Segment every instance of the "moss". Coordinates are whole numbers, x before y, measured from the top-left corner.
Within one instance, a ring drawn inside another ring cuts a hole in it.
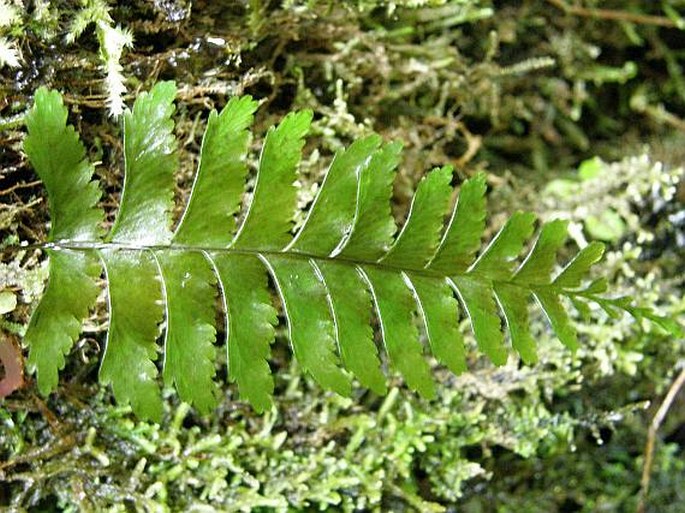
[[[222,107],[231,94],[248,93],[263,101],[254,132],[259,133],[291,108],[312,107],[316,114],[312,147],[320,148],[305,164],[309,179],[303,185],[302,201],[318,178],[311,170],[321,168],[338,148],[372,129],[404,142],[407,151],[394,207],[398,218],[405,216],[408,198],[419,177],[433,165],[453,163],[462,177],[484,168],[490,171],[491,206],[509,211],[535,205],[547,216],[562,214],[583,220],[575,204],[545,203],[542,192],[553,178],[572,183],[572,201],[588,193],[574,171],[583,160],[599,155],[608,162],[600,169],[616,178],[615,187],[590,205],[619,211],[625,224],[605,266],[615,285],[682,317],[682,260],[674,250],[679,239],[676,217],[683,207],[677,193],[661,208],[650,194],[656,161],[677,160],[683,144],[669,134],[685,115],[680,59],[683,31],[649,25],[580,17],[554,8],[553,3],[468,0],[413,2],[235,2],[228,5],[199,1],[109,3],[113,23],[133,32],[135,47],[120,58],[130,101],[136,90],[158,79],[175,79],[180,87],[177,134],[182,141],[178,196],[187,193],[209,107]],[[628,321],[608,323],[597,311],[591,324],[579,323],[583,347],[575,358],[563,351],[539,318],[535,335],[541,342],[541,364],[521,369],[516,361],[499,370],[472,359],[473,372],[457,378],[442,377],[441,395],[433,404],[416,399],[398,384],[385,399],[357,390],[352,402],[327,395],[301,377],[276,344],[273,364],[281,368],[277,409],[260,418],[235,399],[229,386],[221,408],[209,418],[199,418],[184,405],[168,400],[162,425],[135,424],[129,411],[113,408],[108,393],[95,387],[104,309],[103,302],[87,324],[86,337],[74,348],[59,391],[45,403],[29,388],[3,401],[0,421],[0,507],[52,511],[196,511],[341,509],[351,511],[634,511],[646,425],[685,351],[681,343]],[[118,203],[112,187],[121,157],[116,124],[108,120],[96,36],[88,29],[70,44],[60,36],[83,8],[81,1],[35,2],[9,34],[25,54],[21,69],[0,69],[0,164],[0,240],[43,240],[47,216],[42,194],[19,149],[22,138],[21,115],[39,84],[64,91],[106,186],[106,206],[111,213]],[[2,329],[20,332],[44,277],[38,254],[2,255],[1,284],[20,295],[17,308],[2,320]],[[682,445],[659,443],[649,502],[655,511],[678,511],[683,489]],[[680,2],[630,1],[631,13],[668,17]],[[651,139],[658,155],[645,161],[621,160]],[[622,193],[621,172],[630,172],[639,197]],[[663,433],[676,433],[684,418],[673,410]],[[611,0],[601,7],[625,11],[627,3]]]

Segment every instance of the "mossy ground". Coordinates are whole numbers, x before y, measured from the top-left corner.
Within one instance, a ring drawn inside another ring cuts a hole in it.
[[[434,403],[416,399],[398,380],[386,398],[359,389],[350,401],[326,394],[301,376],[281,340],[274,347],[273,365],[277,368],[277,405],[272,412],[258,417],[225,386],[225,399],[216,414],[202,419],[170,395],[162,425],[138,424],[128,410],[113,407],[108,391],[97,387],[98,354],[106,327],[104,303],[87,322],[84,337],[75,347],[58,391],[46,400],[38,396],[29,377],[26,388],[5,399],[0,410],[0,507],[18,511],[244,511],[296,510],[509,512],[636,511],[647,426],[685,354],[684,343],[630,322],[597,318],[580,325],[585,348],[574,358],[552,340],[542,319],[536,325],[542,361],[529,369],[514,361],[500,370],[471,357],[472,372],[457,378],[436,369],[441,392]],[[685,91],[681,72],[685,57],[685,32],[676,27],[685,2],[603,1],[601,7],[623,13],[623,19],[599,19],[559,9],[559,2],[460,0],[445,2],[322,2],[231,2],[137,1],[111,6],[112,19],[132,32],[136,43],[122,58],[128,102],[158,79],[175,79],[179,88],[177,126],[182,165],[178,175],[178,197],[187,194],[209,108],[221,108],[232,94],[250,94],[263,101],[254,130],[259,134],[293,108],[313,108],[316,121],[304,164],[303,199],[336,149],[372,130],[405,144],[405,156],[395,194],[395,213],[402,219],[416,181],[433,166],[453,163],[461,179],[482,168],[488,172],[494,213],[532,207],[542,214],[577,208],[567,200],[548,203],[550,181],[569,180],[570,197],[580,204],[589,190],[576,176],[577,165],[596,154],[610,162],[647,151],[669,171],[682,161]],[[64,41],[69,25],[87,2],[27,2],[20,19],[7,31],[23,54],[21,69],[0,68],[0,228],[3,247],[45,239],[47,212],[43,191],[21,153],[21,116],[39,85],[61,89],[103,183],[107,212],[115,213],[122,155],[118,123],[107,115],[97,36],[91,26],[69,45]],[[634,215],[609,242],[612,252],[604,267],[615,287],[637,294],[675,316],[684,315],[682,217],[685,192],[682,180],[670,198],[613,195]],[[681,394],[661,429],[650,493],[650,512],[682,511],[685,476],[681,430],[685,415]],[[39,254],[4,252],[1,285],[18,296],[18,305],[1,320],[4,334],[21,333],[45,275]],[[637,165],[627,160],[605,176],[617,179]],[[649,16],[657,17],[665,26],[651,24]]]

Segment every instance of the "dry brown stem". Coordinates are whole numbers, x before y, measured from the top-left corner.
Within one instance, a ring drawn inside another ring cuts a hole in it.
[[[660,16],[648,15],[617,10],[591,8],[587,8],[568,4],[565,0],[547,0],[547,2],[562,10],[568,14],[583,17],[617,21],[622,21],[646,25],[652,25],[671,28],[677,28],[676,24],[671,19]]]
[[[667,393],[652,420],[649,429],[645,449],[645,456],[641,481],[640,497],[637,508],[637,513],[645,513],[646,509],[646,502],[649,489],[651,473],[653,462],[656,438],[657,433],[676,396],[685,383],[685,368],[683,368],[680,373],[671,385]]]

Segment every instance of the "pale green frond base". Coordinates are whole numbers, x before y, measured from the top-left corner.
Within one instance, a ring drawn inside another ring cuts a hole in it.
[[[49,280],[41,301],[31,317],[24,340],[29,348],[28,366],[36,373],[38,388],[43,395],[47,395],[57,387],[59,371],[64,368],[66,356],[81,333],[83,320],[93,306],[99,293],[99,288],[96,283],[101,271],[97,258],[92,252],[61,251],[47,250],[50,257]]]

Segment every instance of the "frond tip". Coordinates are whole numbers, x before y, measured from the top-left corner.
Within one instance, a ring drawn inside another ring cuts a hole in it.
[[[375,343],[374,326],[390,367],[401,374],[410,388],[430,399],[436,392],[426,352],[457,374],[467,369],[467,356],[459,323],[461,315],[469,321],[480,350],[498,365],[506,364],[511,346],[527,364],[537,360],[536,345],[530,333],[528,304],[535,299],[561,341],[572,350],[580,345],[562,300],[567,297],[575,304],[594,302],[613,314],[621,310],[653,321],[676,334],[682,327],[622,298],[603,298],[604,281],[585,282],[591,266],[602,257],[603,245],[592,242],[556,275],[557,254],[566,241],[566,222],[545,223],[527,256],[520,255],[533,237],[535,218],[531,213],[517,212],[481,251],[486,218],[486,176],[481,173],[462,183],[457,203],[451,210],[453,170],[449,167],[434,169],[419,183],[406,223],[398,230],[390,208],[393,182],[402,147],[372,134],[336,154],[301,228],[293,234],[297,205],[296,174],[312,116],[308,111],[292,113],[267,134],[258,167],[252,199],[243,215],[239,211],[248,176],[245,160],[256,103],[250,97],[232,98],[222,112],[210,114],[197,175],[177,229],[172,230],[174,171],[177,161],[173,125],[175,86],[167,81],[140,96],[124,117],[125,179],[119,213],[108,235],[101,236],[98,186],[73,128],[66,125],[66,111],[57,92],[40,91],[29,116],[25,150],[48,191],[53,222],[48,252],[51,260],[48,288],[31,319],[26,338],[40,391],[46,394],[56,387],[58,373],[98,292],[96,281],[102,268],[108,285],[110,323],[99,379],[111,385],[117,401],[130,404],[138,416],[156,419],[162,414],[156,364],[163,325],[162,376],[177,389],[181,398],[207,413],[217,402],[215,299],[220,296],[225,319],[228,378],[257,411],[270,409],[274,385],[268,360],[278,318],[273,302],[278,293],[292,349],[302,368],[322,386],[341,394],[350,394],[353,377],[379,394],[386,390],[382,357]],[[48,152],[59,147],[59,159]]]

